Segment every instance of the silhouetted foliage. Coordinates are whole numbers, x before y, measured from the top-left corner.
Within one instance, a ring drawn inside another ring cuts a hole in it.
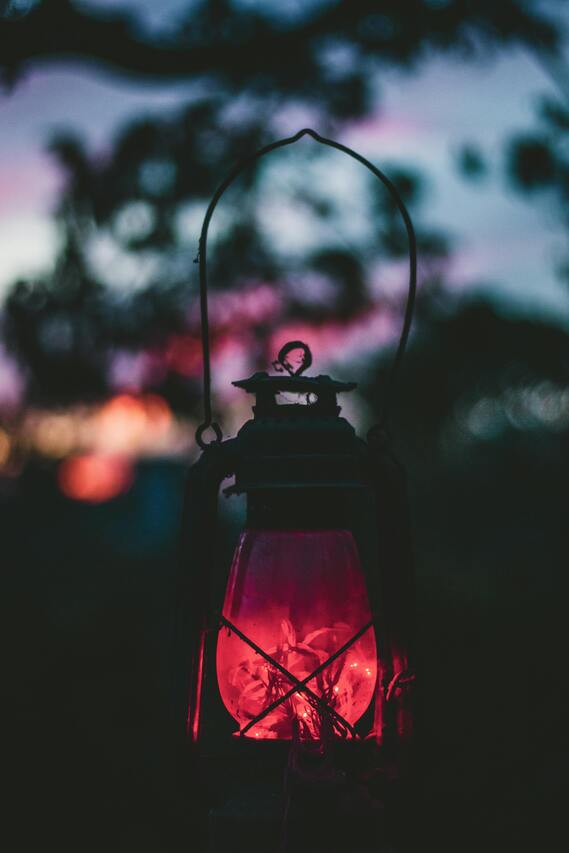
[[[517,138],[514,143],[512,154],[512,165],[513,177],[519,188],[523,191],[529,192],[538,189],[542,190],[556,183],[557,172],[555,159],[546,140],[538,137],[527,136]]]
[[[179,404],[178,382],[164,356],[171,335],[185,335],[197,348],[199,337],[195,257],[200,222],[207,201],[235,158],[259,147],[266,131],[260,108],[237,110],[231,98],[199,98],[170,119],[146,118],[126,126],[105,158],[89,155],[80,141],[67,133],[52,139],[50,149],[67,176],[57,213],[64,246],[53,274],[45,281],[17,283],[7,295],[4,322],[7,343],[26,368],[30,401],[60,402],[109,392],[109,369],[117,351],[151,351],[163,366],[151,383]],[[344,237],[347,221],[343,196],[328,187],[323,175],[346,168],[341,154],[324,152],[313,144],[302,144],[284,161],[294,168],[282,191],[278,168],[273,172],[262,163],[245,174],[223,201],[209,251],[211,292],[231,292],[250,282],[274,289],[283,322],[347,323],[382,297],[372,296],[371,278],[377,275],[377,265],[406,257],[407,237],[397,212],[384,190],[356,166],[353,175],[361,180],[358,199],[363,220],[376,225],[356,237]],[[423,286],[436,279],[449,250],[449,238],[422,224],[423,181],[417,173],[399,168],[390,173],[414,213],[423,267]],[[213,342],[233,336],[250,338],[253,360],[266,365],[275,355],[267,350],[271,328],[262,313],[228,322],[213,311],[211,321]],[[320,235],[302,247],[278,249],[287,217],[303,217],[301,226]],[[186,374],[186,407],[192,408],[200,391],[196,361]],[[266,206],[267,197],[281,204],[282,228],[277,226]],[[316,278],[326,295],[315,300],[313,291]],[[308,188],[304,173],[312,175]]]
[[[537,113],[537,127],[533,130],[514,134],[508,145],[508,166],[512,183],[518,192],[529,197],[539,196],[549,203],[556,217],[567,231],[569,238],[569,154],[567,148],[567,138],[569,130],[569,109],[559,101],[545,96],[539,103]],[[565,253],[565,257],[557,266],[558,275],[564,282],[569,282],[569,254]]]
[[[0,23],[0,63],[9,82],[42,62],[90,63],[142,79],[193,79],[198,93],[180,114],[171,119],[141,118],[122,131],[108,156],[91,156],[72,132],[60,133],[49,146],[68,177],[58,210],[63,249],[56,270],[48,281],[18,284],[8,298],[5,319],[7,341],[28,371],[30,399],[62,401],[78,394],[104,394],[114,351],[151,348],[159,359],[171,333],[198,336],[190,278],[200,211],[231,164],[275,135],[288,109],[308,108],[322,132],[333,132],[345,121],[375,109],[378,72],[389,66],[415,67],[431,51],[450,51],[473,57],[507,45],[521,44],[553,55],[560,40],[552,8],[519,0],[467,2],[334,2],[245,6],[226,0],[190,3],[176,21],[150,27],[136,16],[66,0],[41,0],[27,4],[8,4]],[[393,206],[382,192],[374,192],[369,220],[379,222],[376,251],[371,234],[354,246],[337,231],[345,230],[332,199],[297,182],[287,204],[330,227],[318,245],[280,258],[263,224],[264,167],[242,177],[224,204],[229,225],[222,224],[211,256],[211,286],[225,292],[250,276],[280,291],[282,320],[312,319],[343,321],[370,306],[370,271],[381,256],[402,260],[407,249],[404,231]],[[449,238],[420,223],[418,238],[425,279],[440,280],[441,262],[449,252]],[[401,170],[393,176],[416,215],[425,182],[416,174]],[[315,303],[286,279],[302,272],[307,280],[319,281],[329,295]],[[257,360],[267,361],[260,324],[250,330]],[[177,383],[168,368],[154,382],[165,388]],[[462,165],[480,174],[480,161],[471,152]],[[311,151],[299,159],[299,170],[323,154]],[[58,294],[59,287],[80,278],[69,297]],[[186,376],[188,401],[196,390],[194,376]],[[62,332],[54,345],[54,328]]]
[[[480,148],[472,144],[466,144],[458,151],[456,159],[459,171],[464,177],[474,181],[478,181],[484,178],[487,174],[488,166]]]
[[[245,86],[260,95],[293,94],[327,112],[342,117],[360,114],[368,107],[372,70],[389,65],[415,66],[428,50],[458,52],[467,56],[506,45],[521,44],[548,50],[555,49],[558,37],[555,19],[539,2],[477,0],[453,0],[441,3],[428,0],[383,0],[361,0],[357,3],[346,0],[299,4],[292,9],[285,3],[256,4],[254,8],[227,0],[202,0],[188,3],[187,13],[180,16],[178,26],[151,32],[135,17],[120,9],[95,10],[92,6],[67,0],[43,0],[28,4],[28,15],[5,15],[0,24],[0,60],[6,82],[13,83],[26,70],[41,63],[58,61],[93,62],[119,73],[162,79],[203,76],[239,91]]]

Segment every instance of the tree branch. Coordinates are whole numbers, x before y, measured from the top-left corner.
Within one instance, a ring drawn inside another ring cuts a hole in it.
[[[533,41],[551,48],[556,34],[547,17],[524,9],[518,0],[479,0],[475,6],[462,0],[449,5],[426,4],[421,0],[390,0],[380,3],[376,0],[332,0],[316,13],[292,26],[251,12],[237,12],[230,4],[207,2],[194,11],[193,25],[170,39],[145,33],[134,18],[120,12],[111,14],[88,13],[68,0],[43,0],[24,17],[0,20],[0,65],[6,82],[13,83],[25,70],[42,65],[70,61],[101,65],[117,73],[144,79],[169,80],[211,73],[238,84],[264,75],[286,88],[302,87],[302,83],[321,73],[317,54],[321,41],[330,38],[354,44],[363,53],[392,64],[411,64],[428,45],[442,49],[451,49],[477,35],[489,44],[509,41]]]

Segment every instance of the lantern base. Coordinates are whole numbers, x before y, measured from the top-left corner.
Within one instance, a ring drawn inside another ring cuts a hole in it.
[[[208,814],[209,853],[225,853],[229,850],[242,850],[248,853],[289,853],[313,853],[343,850],[353,853],[380,853],[384,850],[393,853],[397,848],[387,840],[385,794],[389,796],[383,774],[374,776],[369,764],[365,770],[360,762],[367,750],[358,749],[355,743],[338,744],[341,748],[323,752],[315,745],[289,743],[285,753],[280,749],[272,755],[273,761],[256,761],[227,766],[227,773],[218,765],[215,769],[210,765],[218,780],[218,798]]]
[[[247,851],[247,853],[272,853],[294,851],[298,853],[315,853],[319,851],[345,850],[351,853],[380,853],[384,851],[394,853],[394,848],[385,837],[383,810],[371,807],[368,803],[347,802],[340,812],[338,800],[327,792],[325,798],[313,792],[305,797],[288,799],[281,787],[255,786],[245,787],[221,806],[211,810],[209,814],[209,853],[225,853],[229,850]]]

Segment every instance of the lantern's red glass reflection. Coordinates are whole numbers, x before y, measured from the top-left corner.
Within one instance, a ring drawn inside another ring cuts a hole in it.
[[[243,531],[234,556],[222,613],[231,623],[300,681],[305,680],[372,619],[365,582],[356,546],[351,533],[345,530],[252,530]],[[217,650],[217,676],[223,703],[242,729],[273,702],[290,691],[293,682],[234,633],[224,627],[220,631]],[[371,625],[366,632],[320,673],[307,681],[307,687],[353,726],[371,703],[377,676],[377,657],[374,631]],[[301,737],[318,738],[321,732],[322,712],[317,703],[299,690],[246,731],[248,737],[263,739],[290,739],[297,724]]]

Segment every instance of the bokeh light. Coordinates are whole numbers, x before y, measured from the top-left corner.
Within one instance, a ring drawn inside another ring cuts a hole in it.
[[[68,458],[60,464],[58,472],[58,480],[61,490],[65,496],[74,500],[92,503],[102,503],[110,500],[128,491],[134,480],[134,472],[132,462],[123,456],[93,453]]]
[[[7,462],[10,456],[11,450],[11,441],[9,436],[4,430],[0,429],[0,469],[2,469]]]

